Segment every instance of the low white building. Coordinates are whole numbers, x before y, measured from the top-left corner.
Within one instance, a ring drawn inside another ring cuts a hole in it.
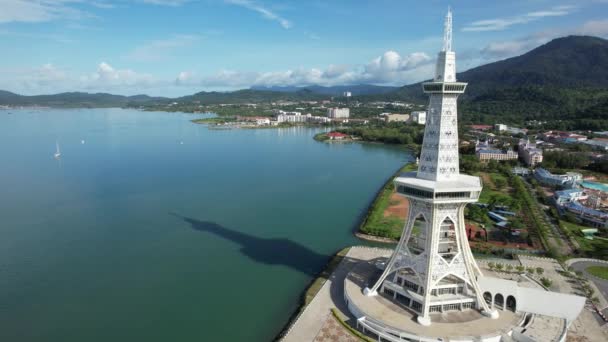
[[[495,124],[495,130],[499,132],[504,131],[506,131],[508,128],[508,126],[504,124]]]
[[[412,111],[410,117],[411,122],[423,125],[425,125],[426,121],[426,117],[427,113],[426,111]]]
[[[349,118],[350,112],[349,108],[328,108],[327,113],[327,117],[336,119],[343,118]]]
[[[381,116],[386,122],[405,122],[409,121],[411,115],[407,114],[389,113],[382,113]]]

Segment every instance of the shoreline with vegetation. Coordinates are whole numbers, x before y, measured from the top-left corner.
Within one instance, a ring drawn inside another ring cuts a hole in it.
[[[400,168],[388,178],[382,187],[378,190],[374,199],[369,206],[358,227],[355,236],[369,241],[393,243],[397,242],[400,237],[404,222],[401,218],[393,216],[385,216],[385,212],[391,204],[391,196],[395,193],[394,180],[401,173],[415,170],[417,165],[413,162],[409,162]]]

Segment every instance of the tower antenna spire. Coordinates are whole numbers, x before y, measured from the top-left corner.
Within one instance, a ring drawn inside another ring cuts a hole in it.
[[[444,32],[443,51],[447,52],[452,51],[452,13],[450,8],[448,5],[448,11],[445,18],[444,27]]]

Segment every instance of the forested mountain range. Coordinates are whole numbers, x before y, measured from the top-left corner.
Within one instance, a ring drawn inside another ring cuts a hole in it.
[[[461,99],[460,113],[464,121],[486,123],[492,123],[496,121],[521,124],[530,120],[551,121],[556,128],[608,129],[608,40],[586,36],[569,36],[555,39],[522,55],[480,66],[457,74],[457,80],[470,83]],[[426,100],[426,96],[421,92],[421,82],[403,87],[386,98],[413,101]]]

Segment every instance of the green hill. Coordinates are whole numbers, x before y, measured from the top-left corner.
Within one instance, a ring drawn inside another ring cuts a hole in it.
[[[462,97],[462,104],[459,109],[463,122],[490,123],[500,122],[521,124],[529,120],[547,121],[547,127],[566,129],[608,129],[608,41],[597,37],[579,36],[569,36],[555,39],[523,55],[480,66],[458,74],[456,79],[469,83],[466,92]],[[421,90],[421,83],[406,86],[387,96],[397,99],[416,102],[426,101],[426,97]]]

